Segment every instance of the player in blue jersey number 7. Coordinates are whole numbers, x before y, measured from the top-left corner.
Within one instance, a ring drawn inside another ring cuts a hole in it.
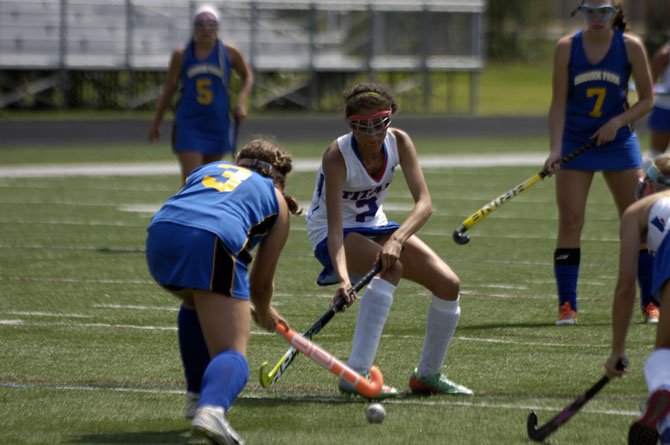
[[[381,259],[382,271],[370,283],[358,308],[358,317],[348,365],[361,374],[367,373],[374,361],[383,329],[391,307],[394,292],[401,278],[409,279],[425,287],[432,295],[428,308],[424,344],[417,368],[411,374],[409,384],[412,392],[424,394],[438,393],[445,394],[472,395],[472,391],[449,380],[440,373],[460,315],[459,294],[459,279],[449,266],[415,234],[432,214],[432,202],[412,140],[406,132],[390,126],[391,118],[397,107],[393,97],[385,87],[375,83],[362,83],[345,93],[345,115],[351,131],[333,141],[324,153],[307,219],[308,235],[316,257],[324,267],[317,281],[320,285],[338,284],[333,302],[341,296],[350,305],[357,296],[347,293],[352,286],[351,274],[362,275],[370,269],[377,259]],[[386,220],[382,206],[398,166],[402,171],[414,204],[404,221],[400,224]],[[399,394],[395,388],[385,385],[378,397],[391,397]],[[340,391],[350,394],[356,392],[344,381],[340,381]]]
[[[619,216],[634,200],[634,194],[641,174],[642,161],[638,139],[632,129],[632,124],[651,110],[653,102],[651,76],[645,48],[640,38],[627,32],[621,2],[617,0],[583,0],[574,12],[583,16],[585,28],[560,39],[555,49],[552,86],[552,97],[549,114],[550,153],[545,162],[544,168],[556,175],[556,197],[558,209],[558,231],[554,255],[554,266],[559,304],[558,325],[575,324],[577,315],[577,286],[581,254],[580,245],[588,194],[595,172],[601,171],[613,197]],[[596,138],[596,147],[562,165],[558,159],[585,144],[591,138]],[[627,96],[629,79],[631,74],[637,86],[638,101],[629,107]],[[640,283],[644,298],[652,301],[648,289],[648,277],[641,274]],[[652,260],[647,253],[641,252],[640,264],[646,264]]]
[[[254,321],[264,329],[274,333],[276,323],[283,320],[270,305],[273,292],[273,279],[281,252],[289,234],[289,215],[299,212],[296,202],[284,193],[287,175],[292,169],[292,158],[272,142],[256,138],[237,153],[236,163],[224,162],[210,163],[195,169],[188,178],[184,187],[167,201],[153,217],[149,227],[146,248],[149,270],[155,281],[182,301],[178,319],[179,344],[188,390],[186,417],[193,417],[192,426],[195,433],[209,437],[219,444],[242,443],[241,439],[226,421],[225,414],[246,384],[250,373],[245,355],[250,333],[250,300],[254,307]],[[257,247],[256,258],[252,261],[251,250]]]

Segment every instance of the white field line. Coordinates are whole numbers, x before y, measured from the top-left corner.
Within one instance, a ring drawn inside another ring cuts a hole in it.
[[[0,178],[55,177],[88,176],[148,176],[179,175],[179,168],[177,162],[158,162],[154,163],[111,163],[99,164],[95,163],[71,164],[54,164],[0,167]],[[463,168],[505,166],[537,166],[539,171],[546,157],[547,153],[512,153],[499,155],[493,154],[477,155],[420,156],[420,163],[423,168],[434,168],[457,167]],[[299,172],[317,171],[320,161],[317,159],[296,159],[293,163],[293,170]]]
[[[138,325],[110,323],[87,323],[72,321],[61,322],[33,321],[22,319],[0,319],[0,326],[15,327],[49,327],[73,329],[128,329],[159,332],[168,331],[172,332],[177,330],[177,326],[164,326]],[[457,340],[498,344],[508,344],[518,346],[543,347],[550,347],[554,348],[565,347],[570,348],[575,346],[572,344],[540,342],[521,342],[516,340],[512,340],[496,338],[481,338],[465,336],[456,336]],[[384,334],[383,338],[410,339],[423,339],[423,334],[411,335],[388,335]],[[251,335],[258,336],[274,336],[275,334],[253,328]],[[607,350],[608,344],[596,345],[598,344],[590,344],[581,346],[583,347]],[[327,334],[320,334],[320,338],[329,337],[333,335]],[[68,316],[63,313],[63,317]]]
[[[37,282],[58,283],[81,284],[114,284],[125,285],[129,284],[136,285],[157,285],[152,280],[131,280],[123,279],[125,280],[111,279],[89,279],[67,278],[63,277],[59,278],[29,277],[5,276],[0,276],[0,281],[23,282]]]
[[[38,311],[13,311],[4,311],[5,314],[21,316],[47,317],[60,318],[93,318],[93,315],[82,314],[78,313],[58,313]]]
[[[565,406],[552,406],[518,403],[504,403],[473,401],[462,401],[446,398],[434,399],[428,399],[386,400],[384,404],[399,405],[432,406],[455,406],[469,408],[477,408],[531,411],[547,411],[556,412],[562,410]],[[131,393],[142,393],[176,395],[183,396],[183,390],[172,389],[98,386],[92,385],[71,385],[39,384],[12,382],[0,382],[0,387],[10,389],[43,389],[57,391],[93,391]],[[268,397],[262,393],[247,391],[240,395],[239,399],[264,400],[277,399],[282,400],[321,403],[350,403],[346,398],[327,396],[300,396]],[[581,411],[585,413],[627,417],[639,416],[639,410],[626,410],[604,409],[586,407]]]
[[[154,282],[150,280],[130,280],[108,279],[86,279],[64,278],[27,277],[7,276],[0,276],[0,282],[4,281],[9,282],[58,283],[77,284],[103,284],[126,285],[146,285],[155,286]],[[509,299],[547,299],[546,295],[530,296],[520,296],[515,293],[499,293],[483,292],[476,289],[511,289],[526,290],[528,287],[520,286],[510,286],[502,284],[501,285],[490,283],[479,285],[470,285],[461,290],[461,294],[475,297]],[[274,294],[275,297],[293,296],[300,295],[308,295],[318,298],[328,299],[333,298],[331,294],[307,292],[297,293],[283,293],[279,292]],[[589,281],[588,285],[595,286],[611,286],[611,282]],[[555,282],[550,280],[536,280],[532,284],[551,284]],[[283,304],[279,301],[272,303],[278,305]],[[499,262],[486,261],[495,264]],[[587,302],[589,297],[581,297],[586,299]],[[123,308],[123,306],[118,306],[118,308]]]
[[[166,311],[175,312],[179,310],[179,306],[157,306],[135,305],[106,304],[95,304],[91,307],[97,308],[108,309],[137,310],[160,311]]]

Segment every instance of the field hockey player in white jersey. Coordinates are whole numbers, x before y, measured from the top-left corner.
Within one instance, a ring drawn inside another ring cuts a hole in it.
[[[395,100],[386,88],[376,83],[362,83],[345,93],[345,115],[351,131],[334,140],[324,153],[317,177],[312,203],[306,216],[308,234],[315,256],[324,267],[316,282],[322,285],[336,284],[338,288],[332,301],[342,296],[350,306],[357,296],[348,292],[352,286],[351,275],[363,275],[379,259],[382,264],[381,272],[369,284],[358,307],[357,321],[348,365],[363,375],[368,372],[375,358],[383,329],[391,308],[394,293],[401,278],[408,279],[425,287],[432,295],[428,308],[424,342],[417,367],[410,373],[409,386],[413,393],[434,394],[473,395],[472,390],[448,380],[442,373],[442,368],[460,316],[459,294],[460,280],[449,266],[427,245],[417,237],[416,233],[432,214],[432,202],[412,140],[406,132],[390,126],[393,113],[398,109]],[[382,207],[397,166],[402,166],[403,175],[415,203],[402,224],[388,221]],[[399,392],[391,386],[384,386],[378,398],[395,397]],[[344,380],[339,382],[340,391],[346,394],[357,394]]]
[[[636,291],[635,284],[638,261],[637,253],[645,243],[651,254],[655,256],[652,272],[651,293],[660,301],[661,307],[670,305],[670,214],[670,155],[664,154],[658,156],[648,168],[638,194],[643,197],[625,209],[620,226],[620,240],[619,269],[612,310],[612,351],[604,365],[608,377],[621,377],[624,371],[617,370],[616,362],[626,354],[626,339],[633,311]],[[656,330],[655,350],[648,355],[643,369],[648,389],[649,398],[644,412],[630,428],[628,443],[632,445],[656,445],[660,436],[662,445],[670,445],[670,315],[670,311],[661,311]]]

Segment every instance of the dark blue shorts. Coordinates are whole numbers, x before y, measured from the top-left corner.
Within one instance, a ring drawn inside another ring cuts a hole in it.
[[[317,279],[317,284],[323,286],[335,284],[339,283],[339,279],[335,273],[331,259],[328,252],[327,241],[327,237],[317,245],[314,255],[323,266],[323,270],[319,275]],[[367,228],[366,227],[344,228],[344,236],[353,232],[361,234],[369,238],[374,239],[380,235],[385,234],[393,233],[400,227],[396,222],[389,221],[387,225]]]
[[[658,302],[661,303],[661,297],[660,292],[667,281],[670,280],[670,235],[664,237],[663,241],[656,252],[653,269],[652,288],[652,295],[656,297]]]
[[[210,232],[167,222],[159,222],[149,226],[146,244],[146,254],[149,271],[157,283],[170,290],[189,289],[209,291],[245,300],[249,299],[248,265],[232,255],[218,237]]]
[[[648,123],[649,128],[655,131],[662,132],[670,132],[670,109],[667,109],[658,107],[654,107],[651,112],[649,116]]]

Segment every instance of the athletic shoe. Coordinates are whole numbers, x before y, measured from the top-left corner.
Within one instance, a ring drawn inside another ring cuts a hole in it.
[[[198,407],[199,401],[199,394],[190,391],[186,393],[186,400],[184,410],[184,417],[187,419],[194,419]]]
[[[670,415],[670,390],[666,389],[660,389],[653,392],[647,403],[645,411],[639,419],[632,424],[629,430],[629,445],[656,445],[659,438],[658,430],[659,426],[659,422]],[[666,435],[666,430],[662,432]]]
[[[449,395],[470,396],[474,395],[473,391],[466,387],[451,381],[439,373],[432,376],[420,376],[416,367],[410,376],[409,382],[409,386],[412,393],[423,395],[440,394]]]
[[[397,397],[399,394],[396,388],[383,384],[380,392],[372,398],[369,398],[357,392],[355,388],[346,380],[340,380],[338,386],[339,390],[343,395],[352,396],[360,396],[368,399],[375,400],[379,400]],[[367,379],[370,377],[369,372],[367,372],[362,375]]]
[[[657,324],[659,320],[660,315],[660,311],[658,307],[652,303],[649,303],[643,311],[644,320],[646,324]]]
[[[565,325],[572,325],[576,324],[577,312],[572,309],[570,302],[566,302],[560,306],[559,310],[559,314],[557,319],[555,323],[556,326]]]
[[[193,434],[202,437],[206,437],[218,445],[243,445],[245,441],[234,431],[225,418],[225,410],[221,407],[209,405],[204,405],[197,409],[196,413],[191,425]]]
[[[670,415],[669,415],[659,422],[658,430],[659,432],[661,445],[670,445]]]

